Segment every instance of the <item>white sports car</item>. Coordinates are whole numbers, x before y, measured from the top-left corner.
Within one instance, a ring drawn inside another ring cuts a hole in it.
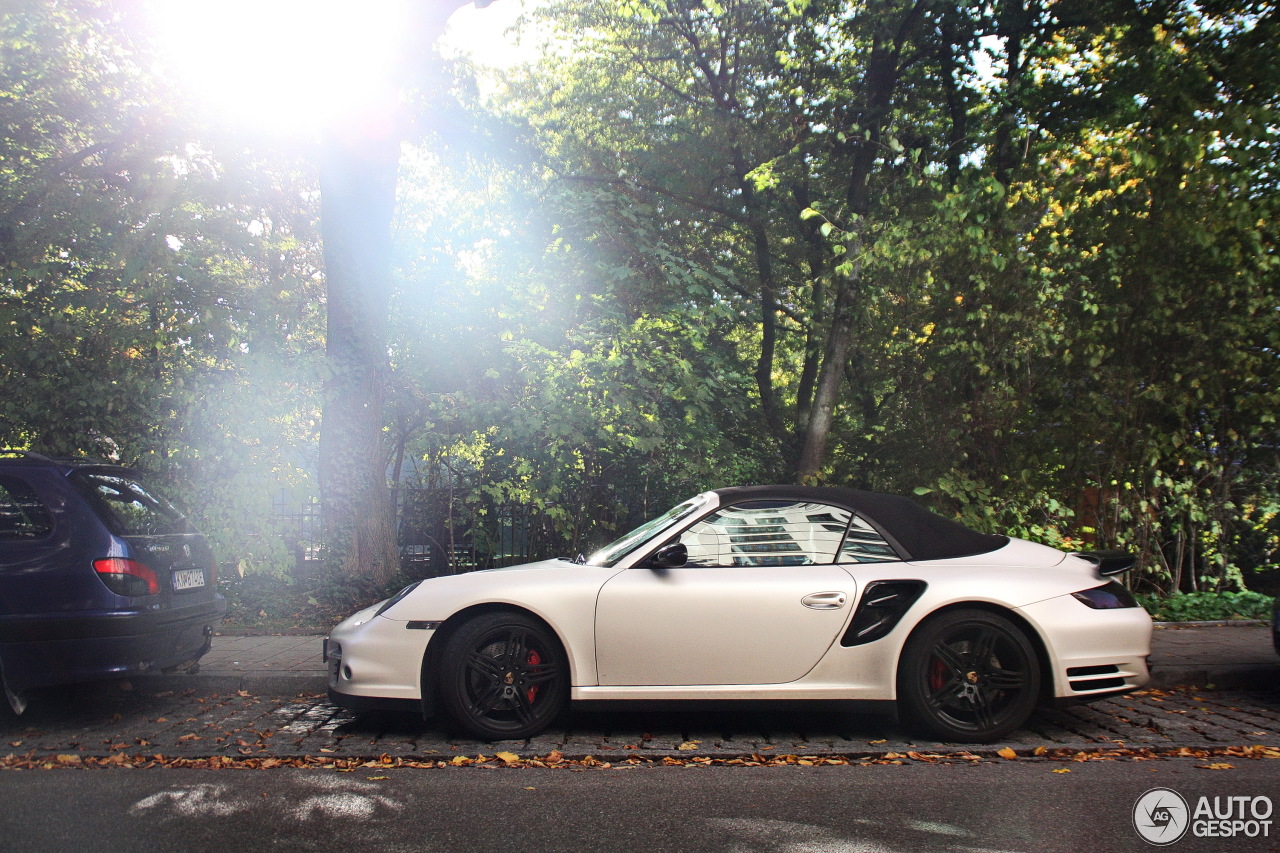
[[[556,560],[424,580],[340,623],[325,641],[330,700],[349,709],[412,708],[430,716],[438,709],[465,731],[485,739],[527,738],[546,728],[571,700],[816,699],[896,701],[901,716],[923,732],[946,741],[995,741],[1022,725],[1038,702],[1097,698],[1137,689],[1147,681],[1152,620],[1112,576],[1131,567],[1133,559],[1113,552],[1068,554],[1032,542],[976,532],[934,514],[907,498],[838,488],[751,486],[707,491],[673,508],[582,561]]]

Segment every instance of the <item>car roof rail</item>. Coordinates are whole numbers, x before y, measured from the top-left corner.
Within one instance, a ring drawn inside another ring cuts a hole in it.
[[[15,457],[36,462],[66,466],[79,467],[99,466],[104,467],[127,467],[118,463],[92,457],[63,455],[55,456],[50,456],[33,451],[13,449],[0,448],[0,458],[7,456]]]
[[[53,463],[55,460],[45,455],[32,451],[16,449],[0,448],[0,456],[14,456],[35,461]]]

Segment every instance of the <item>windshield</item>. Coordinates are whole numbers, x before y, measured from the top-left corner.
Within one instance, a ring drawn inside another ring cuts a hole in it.
[[[710,493],[703,493],[673,508],[666,513],[639,526],[611,544],[593,553],[586,561],[588,565],[611,567],[640,545],[648,541],[662,531],[685,519],[700,513],[711,506],[716,496]]]

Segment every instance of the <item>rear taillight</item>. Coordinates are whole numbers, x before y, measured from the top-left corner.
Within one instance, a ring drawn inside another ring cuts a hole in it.
[[[1131,593],[1115,580],[1104,585],[1074,593],[1073,597],[1092,609],[1104,610],[1109,609],[1135,608],[1139,606]]]
[[[137,596],[154,595],[160,592],[159,582],[153,570],[147,566],[137,561],[123,558],[107,558],[94,561],[94,568],[102,582],[114,593],[124,596]]]

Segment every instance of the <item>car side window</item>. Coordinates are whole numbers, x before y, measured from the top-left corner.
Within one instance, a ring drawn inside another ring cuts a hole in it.
[[[52,516],[29,484],[22,479],[0,476],[0,541],[39,539],[49,535],[53,530]]]
[[[688,548],[688,567],[795,566],[834,563],[851,519],[851,512],[836,507],[808,502],[775,500],[745,502],[720,509],[687,529],[678,540]]]
[[[901,560],[899,556],[880,533],[861,517],[854,515],[849,528],[841,547],[838,562],[844,564],[854,563],[889,562]]]

